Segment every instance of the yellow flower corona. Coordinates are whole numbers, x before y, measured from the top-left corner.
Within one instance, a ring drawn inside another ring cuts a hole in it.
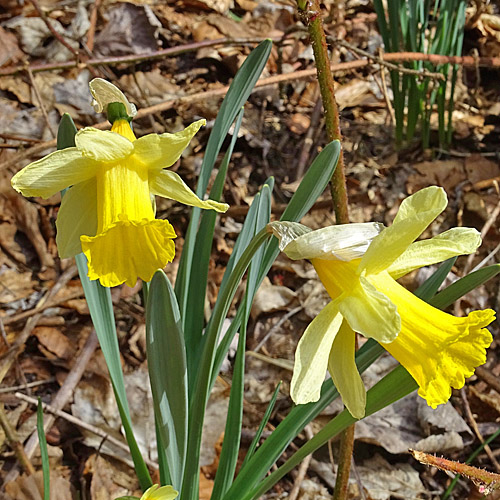
[[[492,342],[492,336],[486,328],[495,318],[494,310],[474,311],[464,318],[458,318],[432,307],[402,287],[396,279],[419,267],[436,263],[457,255],[473,253],[482,242],[477,230],[466,228],[454,228],[431,239],[415,242],[417,238],[446,206],[447,200],[444,190],[434,186],[421,190],[403,201],[392,226],[385,228],[380,224],[372,223],[335,226],[314,231],[297,223],[277,222],[268,225],[280,241],[280,248],[292,259],[306,258],[310,260],[332,300],[308,326],[297,347],[291,390],[291,397],[298,405],[318,400],[325,372],[327,368],[347,408],[355,418],[362,418],[365,412],[366,392],[354,361],[355,347],[355,331],[379,341],[409,372],[419,385],[419,394],[433,408],[449,399],[452,388],[461,388],[477,367],[486,361],[486,350]]]
[[[49,197],[61,190],[70,187],[63,199],[56,223],[58,251],[62,259],[71,257],[83,251],[88,259],[89,279],[99,279],[103,286],[111,287],[124,283],[133,287],[138,278],[149,282],[155,271],[173,260],[175,231],[168,221],[155,219],[154,195],[172,199],[188,205],[225,212],[229,205],[211,200],[203,201],[185,184],[178,174],[164,169],[176,162],[193,137],[205,121],[200,119],[179,133],[150,134],[137,140],[127,119],[116,119],[110,132],[89,127],[81,130],[75,136],[76,146],[57,151],[25,167],[12,178],[12,186],[26,196]],[[113,84],[97,84],[95,79],[91,84],[94,98],[99,98],[99,89],[105,88],[107,92],[99,102],[100,109],[106,108],[109,103],[106,99],[127,100]]]

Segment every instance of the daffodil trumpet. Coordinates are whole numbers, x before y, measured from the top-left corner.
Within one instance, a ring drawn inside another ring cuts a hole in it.
[[[386,228],[378,223],[351,224],[328,227],[314,231],[298,223],[274,222],[267,226],[279,240],[281,250],[292,259],[309,259],[332,300],[308,326],[297,346],[290,396],[298,404],[318,401],[325,374],[328,370],[349,412],[357,419],[365,415],[366,391],[355,364],[355,332],[376,340],[408,370],[419,386],[419,394],[433,408],[448,401],[452,388],[460,389],[476,367],[486,362],[486,350],[492,342],[492,336],[486,328],[495,318],[495,312],[489,309],[470,312],[466,317],[459,318],[438,310],[416,297],[395,280],[418,268],[443,261],[454,256],[474,253],[481,242],[480,234],[472,228],[454,228],[427,240],[415,241],[448,204],[444,189],[433,186],[416,193],[403,201],[392,225]]]
[[[100,79],[95,79],[90,84],[96,110],[106,111],[113,122],[111,131],[104,131],[89,127],[80,130],[75,137],[76,146],[57,151],[25,167],[12,178],[12,186],[25,196],[38,196],[47,198],[66,188],[70,188],[63,198],[56,222],[58,251],[61,258],[69,258],[83,251],[88,260],[88,275],[91,280],[99,279],[103,286],[111,287],[124,283],[133,287],[138,278],[149,282],[155,271],[173,260],[175,252],[175,231],[168,221],[155,218],[154,195],[169,198],[188,205],[225,212],[229,205],[211,200],[201,200],[175,172],[164,170],[176,162],[195,134],[205,124],[205,120],[199,120],[178,133],[150,134],[137,139],[129,123],[136,111],[118,88]]]

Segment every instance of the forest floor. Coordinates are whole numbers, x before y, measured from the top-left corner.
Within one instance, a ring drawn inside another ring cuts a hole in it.
[[[127,2],[55,0],[32,1],[6,0],[0,4],[0,370],[0,403],[19,442],[24,444],[35,473],[30,475],[19,465],[4,432],[0,430],[0,499],[35,500],[41,498],[34,483],[41,478],[40,453],[28,440],[36,427],[36,397],[62,410],[47,435],[55,499],[109,500],[139,491],[120,431],[120,423],[103,357],[92,336],[92,324],[73,260],[59,260],[55,240],[55,221],[61,197],[25,199],[9,186],[13,173],[56,148],[54,140],[61,114],[70,113],[78,128],[103,122],[90,105],[88,82],[97,75],[114,83],[143,111],[135,123],[136,135],[179,130],[200,117],[208,121],[174,169],[194,188],[207,139],[228,84],[251,49],[265,37],[275,42],[261,81],[248,101],[223,196],[231,208],[218,219],[211,263],[207,301],[213,305],[226,263],[250,203],[267,177],[274,176],[273,215],[279,215],[315,156],[327,142],[310,44],[292,2],[241,0],[180,0],[173,2]],[[479,266],[498,263],[500,194],[500,69],[481,67],[460,68],[453,115],[454,137],[448,152],[437,147],[437,117],[431,116],[431,148],[423,150],[418,139],[396,149],[390,111],[387,68],[371,59],[358,69],[335,71],[337,101],[340,107],[351,221],[391,223],[402,199],[429,184],[445,187],[450,205],[426,234],[436,234],[455,226],[472,226],[483,233],[483,245],[474,257],[459,257],[448,279],[453,280]],[[442,472],[422,466],[408,454],[409,447],[463,461],[489,436],[498,430],[500,414],[500,351],[498,323],[490,326],[494,339],[485,365],[444,405],[433,411],[415,393],[358,424],[349,499],[387,499],[440,498],[451,479]],[[289,392],[293,354],[302,332],[328,299],[309,262],[292,262],[280,255],[257,296],[248,333],[243,448],[249,444],[278,381],[284,380],[269,429],[278,424],[292,407]],[[145,357],[144,310],[139,285],[115,287],[112,292],[132,418],[147,461],[155,470],[154,428]],[[326,33],[376,57],[382,44],[371,1],[347,0],[339,12],[331,2],[324,2]],[[314,454],[300,483],[295,484],[297,473],[290,473],[264,497],[305,499],[331,499],[337,442]],[[210,401],[206,420],[200,500],[208,500],[218,459],[231,378],[231,357],[225,364]],[[493,8],[476,17],[472,6],[468,11],[463,55],[497,56],[500,48],[500,16]],[[489,307],[499,311],[500,291],[496,278],[461,299],[450,311],[462,316],[474,309]],[[179,256],[188,219],[187,207],[162,199],[157,202],[157,216],[168,218],[177,231],[176,248]],[[315,229],[335,222],[328,189],[302,222]],[[494,472],[500,472],[498,438],[474,463]],[[338,401],[320,415],[290,449],[316,431],[342,409]],[[365,384],[371,385],[395,363],[387,354],[365,374]],[[365,58],[345,44],[334,44],[331,61],[338,63]],[[450,498],[482,498],[470,482],[461,479]],[[431,274],[426,268],[407,277],[405,285],[413,290]],[[174,280],[177,258],[165,271]],[[281,83],[271,83],[275,75],[283,75]]]

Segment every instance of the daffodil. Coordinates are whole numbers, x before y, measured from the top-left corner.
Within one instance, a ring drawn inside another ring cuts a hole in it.
[[[143,495],[139,498],[134,496],[126,496],[117,498],[116,500],[172,500],[177,499],[178,493],[171,485],[165,486],[160,486],[156,484],[146,490]]]
[[[313,231],[298,223],[274,222],[268,226],[280,241],[280,248],[292,259],[309,259],[332,300],[308,326],[297,347],[291,390],[292,399],[298,404],[317,401],[327,368],[347,408],[355,418],[362,418],[365,412],[366,392],[354,361],[356,332],[376,340],[406,368],[419,385],[419,394],[433,408],[449,399],[452,388],[461,388],[477,367],[486,361],[486,350],[492,342],[492,336],[486,328],[495,318],[495,312],[489,309],[470,312],[467,317],[458,318],[432,307],[405,289],[395,280],[419,267],[433,264],[457,255],[473,253],[481,243],[480,233],[470,228],[454,228],[427,240],[415,241],[448,204],[444,189],[433,186],[419,191],[403,201],[392,225],[388,227],[375,223],[339,225]]]
[[[199,120],[178,133],[150,134],[137,139],[129,123],[129,114],[135,112],[119,89],[107,83],[91,86],[99,109],[105,110],[117,101],[127,112],[114,121],[110,132],[88,127],[81,130],[75,136],[76,146],[57,151],[25,167],[12,178],[12,186],[24,195],[47,198],[64,189],[70,187],[63,199],[57,218],[57,244],[60,258],[71,257],[83,251],[88,260],[89,279],[99,279],[102,285],[110,287],[124,283],[133,287],[138,277],[145,281],[150,281],[155,271],[173,260],[175,231],[168,221],[155,219],[154,195],[172,199],[188,205],[225,212],[229,205],[211,200],[204,201],[196,196],[176,173],[165,169],[176,162],[193,137],[205,121]]]
[[[158,485],[154,485],[148,489],[142,496],[140,500],[173,500],[178,497],[178,492],[171,486],[165,486],[159,487]]]

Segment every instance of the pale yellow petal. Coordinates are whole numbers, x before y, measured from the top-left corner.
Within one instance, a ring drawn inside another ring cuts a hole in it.
[[[358,283],[351,283],[352,288],[350,292],[344,294],[337,301],[339,310],[348,322],[352,329],[366,337],[370,337],[382,343],[391,342],[396,338],[401,328],[401,319],[396,306],[385,294],[379,291],[365,278],[361,277]]]
[[[177,499],[178,493],[171,485],[159,487],[158,485],[154,485],[148,489],[143,495],[140,500],[172,500]]]
[[[297,404],[305,404],[319,400],[321,386],[325,378],[331,346],[342,322],[342,318],[334,302],[330,302],[308,326],[298,344],[295,356],[295,361],[290,391],[292,400]]]
[[[386,273],[382,273],[374,277],[377,286],[396,303],[402,319],[401,332],[393,342],[383,345],[409,372],[419,385],[419,393],[433,409],[440,404],[446,403],[450,396],[452,387],[458,389],[464,386],[465,378],[472,376],[476,367],[486,362],[486,350],[492,342],[492,337],[486,328],[496,317],[493,310],[473,311],[465,318],[458,318],[432,307],[404,288]]]
[[[28,165],[21,170],[12,178],[11,183],[14,189],[25,196],[38,196],[44,198],[48,198],[58,192],[70,186],[87,180],[95,176],[99,167],[98,163],[91,159],[83,157],[81,152],[74,148],[67,148],[67,149],[56,151],[35,162]]]
[[[396,279],[418,268],[438,263],[455,256],[473,254],[481,244],[481,237],[479,232],[472,228],[464,228],[453,228],[428,240],[417,241],[410,245],[402,255],[392,263],[388,270],[391,276]]]
[[[437,216],[446,208],[447,202],[446,194],[442,188],[432,186],[421,190],[403,201],[392,226],[385,229],[374,239],[360,262],[359,273],[376,274],[388,268],[422,233]]]
[[[182,153],[197,132],[207,122],[204,120],[199,120],[190,125],[182,131],[172,134],[168,133],[160,134],[149,134],[138,139],[134,143],[134,150],[135,158],[150,169],[157,170],[169,167],[175,163],[180,157]]]
[[[348,410],[354,418],[359,419],[363,418],[365,414],[366,400],[366,391],[362,380],[355,363],[355,333],[351,328],[348,323],[344,320],[333,342],[328,362],[328,369],[335,385],[340,394],[345,405]]]
[[[306,226],[296,222],[284,221],[275,221],[269,223],[267,227],[268,232],[272,232],[278,240],[280,250],[285,252],[285,248],[292,242],[304,234],[312,232],[312,230]]]
[[[215,201],[210,199],[203,201],[188,187],[177,173],[166,170],[162,170],[158,172],[150,171],[149,182],[150,191],[156,195],[175,200],[186,205],[198,207],[204,209],[212,209],[218,212],[225,212],[229,208],[228,204]]]
[[[114,162],[128,157],[133,152],[134,148],[133,144],[130,140],[115,132],[100,130],[88,127],[81,130],[76,134],[75,139],[76,147],[83,153],[85,157],[91,158],[100,162]]]
[[[131,287],[135,286],[138,277],[149,283],[157,269],[165,267],[167,263],[172,261],[175,253],[175,246],[172,239],[176,237],[174,229],[167,220],[149,220],[131,221],[122,216],[120,220],[109,226],[102,232],[93,237],[81,236],[82,249],[88,260],[88,275],[91,280],[99,279],[103,286],[110,287],[125,283]]]
[[[57,217],[56,223],[57,231],[56,240],[59,256],[62,258],[70,258],[82,252],[80,239],[81,235],[95,236],[97,228],[97,205],[96,182],[95,178],[73,186],[69,189],[64,196]]]
[[[106,112],[108,104],[117,102],[123,104],[129,116],[133,117],[137,114],[137,110],[134,104],[130,103],[121,90],[113,84],[101,78],[94,78],[89,84],[90,91],[94,99],[92,104],[96,112],[100,113],[102,112]]]
[[[308,228],[300,224],[288,222],[273,222],[268,225],[280,242],[280,249],[290,258],[294,260],[305,259],[316,259],[349,261],[363,256],[372,241],[383,229],[383,225],[378,223],[356,223],[331,226],[312,231]]]

